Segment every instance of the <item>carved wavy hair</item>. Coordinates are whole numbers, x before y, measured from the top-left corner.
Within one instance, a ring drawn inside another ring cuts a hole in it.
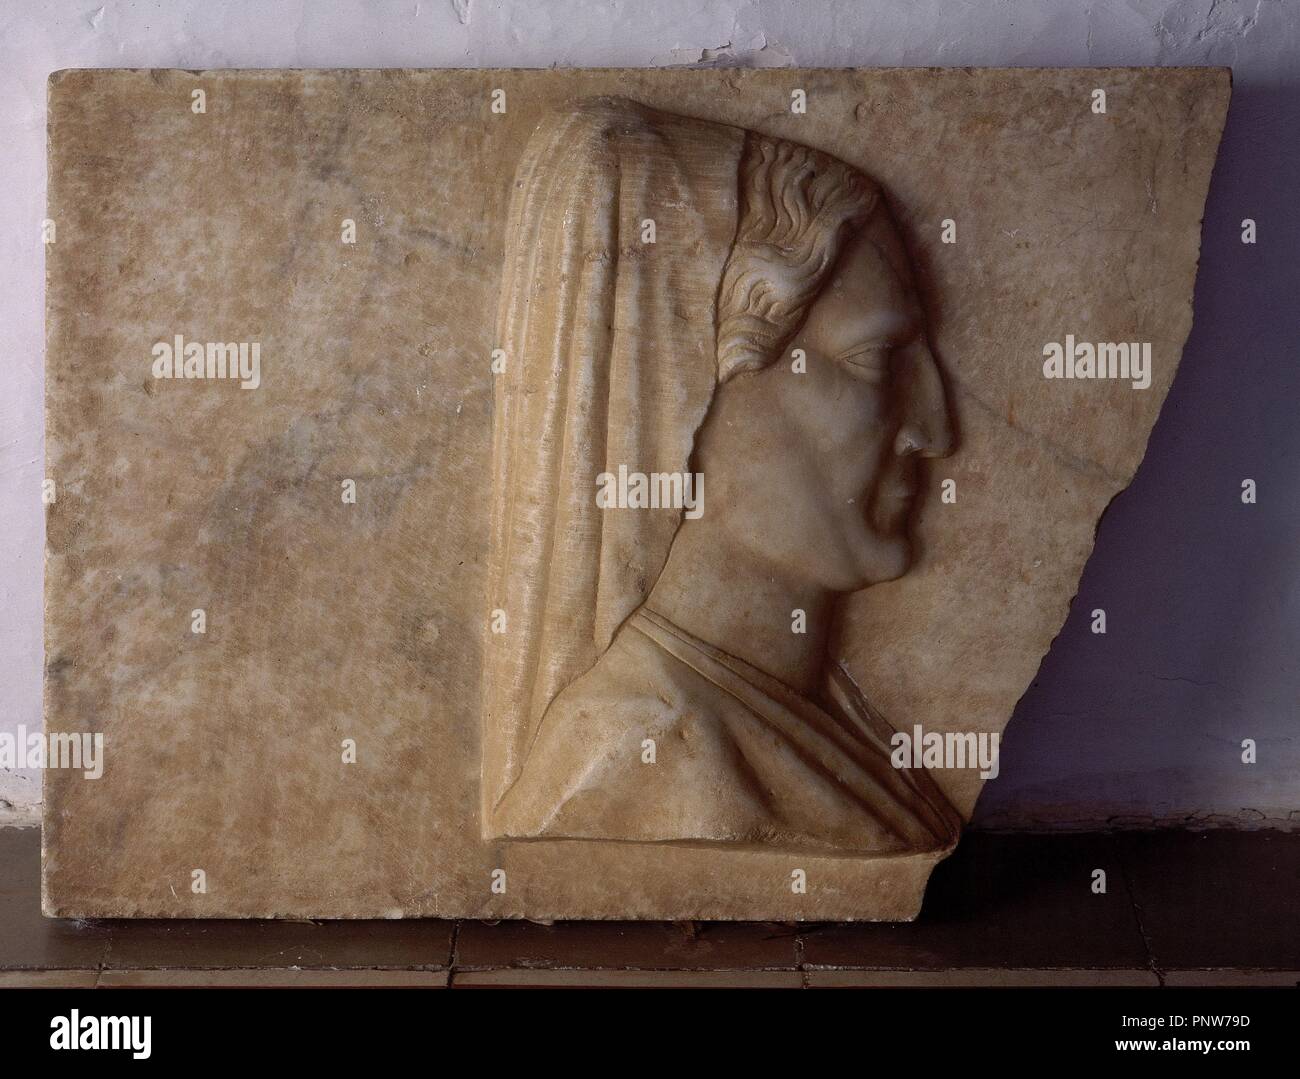
[[[719,288],[717,354],[719,383],[743,371],[757,370],[774,361],[796,332],[849,237],[864,224],[880,203],[880,190],[873,181],[838,159],[801,145],[748,132],[739,172],[740,209],[736,239],[725,267]]]

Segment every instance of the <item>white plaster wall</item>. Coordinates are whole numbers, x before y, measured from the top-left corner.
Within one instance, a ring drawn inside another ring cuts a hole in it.
[[[1300,804],[1300,749],[1294,732],[1300,704],[1300,544],[1297,413],[1297,169],[1300,140],[1298,0],[713,0],[421,0],[96,2],[0,0],[0,730],[39,726],[41,713],[42,411],[44,136],[45,79],[51,70],[69,67],[358,67],[756,65],[830,66],[1223,64],[1234,67],[1236,96],[1208,213],[1194,337],[1132,497],[1121,497],[1107,516],[1075,608],[1111,610],[1110,651],[1090,650],[1076,610],[1007,733],[1001,778],[987,788],[978,815],[989,824],[1064,826],[1114,818],[1286,823]],[[1252,550],[1230,543],[1200,491],[1235,487],[1242,475],[1260,482],[1258,539]],[[0,820],[31,820],[40,806],[38,774],[0,771]],[[1250,268],[1241,266],[1234,223],[1246,215],[1260,220],[1263,239]],[[1259,740],[1261,760],[1253,769],[1236,763],[1233,746],[1246,735]]]

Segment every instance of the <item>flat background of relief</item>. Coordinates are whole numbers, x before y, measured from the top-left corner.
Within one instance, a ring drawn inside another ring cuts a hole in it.
[[[51,729],[106,731],[110,768],[94,784],[53,771],[47,778],[47,906],[64,912],[262,915],[671,913],[637,857],[607,859],[604,878],[572,890],[592,845],[558,843],[543,870],[568,883],[488,897],[486,875],[510,855],[477,840],[478,694],[491,397],[488,367],[506,201],[517,155],[544,106],[603,91],[796,139],[852,161],[884,182],[912,245],[961,428],[961,452],[930,475],[958,480],[958,505],[926,504],[920,565],[906,580],[863,595],[844,651],[851,669],[896,726],[1000,730],[1063,619],[1102,508],[1133,471],[1187,331],[1201,208],[1227,92],[1222,71],[62,73],[51,82],[50,214],[61,230],[48,258],[47,472],[61,487],[47,520],[47,720]],[[1122,383],[1044,383],[1040,347],[1070,331],[1082,340],[1154,340],[1154,387],[1141,393]],[[263,387],[151,380],[149,346],[178,332],[191,339],[261,341]],[[979,787],[972,772],[937,776],[967,814]],[[960,243],[941,250],[934,222],[957,219]],[[809,115],[788,114],[790,86],[809,91]],[[1108,88],[1108,116],[1087,111],[1092,86]],[[210,895],[190,894],[190,867],[206,869]],[[341,738],[358,739],[360,763],[339,763]],[[341,219],[359,222],[357,246],[339,244]],[[207,635],[188,632],[192,607],[208,610]],[[508,115],[488,113],[490,90],[507,90]],[[340,504],[339,481],[357,480],[358,505]],[[728,853],[716,853],[715,889],[726,889]],[[193,86],[207,90],[206,116],[188,109]]]

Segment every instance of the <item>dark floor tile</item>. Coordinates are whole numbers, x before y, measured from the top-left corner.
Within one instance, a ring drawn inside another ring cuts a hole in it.
[[[1136,968],[1099,968],[1077,969],[1049,968],[992,968],[966,967],[958,969],[874,969],[831,967],[818,967],[803,972],[809,988],[968,988],[1109,987],[1157,987],[1160,981],[1153,970]]]
[[[100,973],[99,969],[0,969],[0,989],[19,988],[94,988],[98,985]]]
[[[549,926],[528,922],[462,922],[456,949],[456,970],[512,969],[757,970],[795,969],[795,927],[768,923],[563,922]]]
[[[1210,987],[1273,987],[1300,988],[1300,970],[1275,969],[1271,970],[1243,970],[1227,968],[1183,969],[1162,972],[1162,983],[1167,986]]]
[[[955,855],[939,866],[931,880],[919,920],[913,923],[810,926],[802,937],[805,966],[914,970],[994,968],[1031,969],[1069,968],[1144,971],[1149,964],[1115,845],[1111,837],[1091,835],[1024,836],[973,833],[964,836]],[[1092,893],[1093,870],[1106,870],[1106,894]]]
[[[97,969],[107,949],[108,934],[103,924],[44,918],[40,908],[40,828],[0,828],[0,971]]]
[[[117,920],[106,922],[112,939],[104,964],[106,970],[188,968],[407,968],[446,969],[449,963],[454,922],[413,920],[295,922],[252,920]]]
[[[100,988],[163,988],[186,987],[248,988],[446,988],[450,976],[448,970],[368,969],[332,969],[240,968],[236,969],[139,969],[101,972],[95,984]]]
[[[798,989],[803,987],[801,975],[797,970],[689,970],[603,969],[550,969],[517,967],[461,971],[452,974],[451,988],[474,988],[486,986],[568,988],[767,988]]]
[[[1120,837],[1119,853],[1130,878],[1138,914],[1158,970],[1218,968],[1300,971],[1300,833],[1211,831],[1202,833],[1168,832],[1130,834]]]

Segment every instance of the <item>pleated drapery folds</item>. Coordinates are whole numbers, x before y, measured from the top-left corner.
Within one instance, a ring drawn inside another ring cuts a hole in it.
[[[737,226],[737,174],[746,136],[742,129],[664,114],[622,99],[591,99],[547,116],[533,135],[518,166],[509,214],[497,344],[506,357],[496,385],[489,598],[493,609],[504,612],[504,632],[490,632],[486,641],[483,744],[483,831],[494,836],[493,809],[518,774],[547,706],[564,687],[593,666],[625,619],[644,601],[663,567],[682,514],[679,509],[601,511],[595,502],[596,477],[621,465],[643,473],[684,471],[716,386],[716,296]],[[643,242],[651,222],[654,242]]]

